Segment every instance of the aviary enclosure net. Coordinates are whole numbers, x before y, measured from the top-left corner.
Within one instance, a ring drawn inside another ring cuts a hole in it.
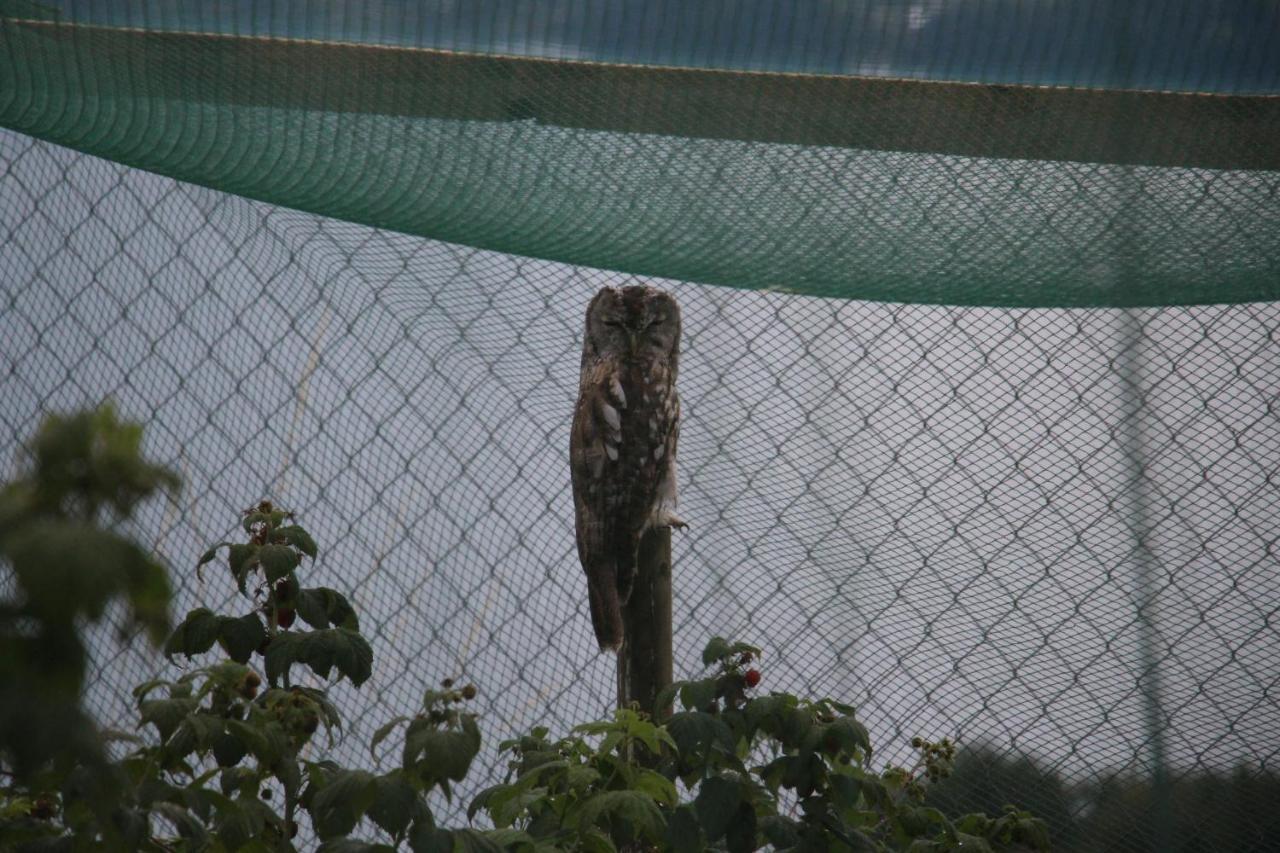
[[[766,687],[828,695],[856,704],[887,761],[904,759],[912,735],[953,736],[982,759],[968,795],[1017,799],[1051,821],[1063,849],[1153,850],[1171,838],[1207,849],[1260,849],[1280,744],[1280,413],[1280,12],[1273,2],[1063,2],[1012,0],[769,2],[606,0],[338,3],[36,2],[0,1],[0,448],[7,467],[43,415],[114,399],[124,415],[147,422],[150,454],[177,467],[187,483],[177,505],[153,507],[139,531],[177,570],[177,614],[231,586],[194,579],[194,560],[263,495],[295,509],[323,549],[312,578],[352,593],[377,654],[366,689],[335,688],[349,727],[339,749],[361,754],[373,730],[446,675],[477,683],[490,767],[498,739],[541,723],[557,731],[605,712],[613,700],[612,658],[595,653],[573,537],[567,449],[585,302],[600,285],[647,282],[672,290],[683,305],[681,507],[692,528],[675,536],[675,669],[693,673],[702,643],[715,633],[763,645]],[[103,634],[89,704],[105,722],[132,724],[127,687],[163,665]]]

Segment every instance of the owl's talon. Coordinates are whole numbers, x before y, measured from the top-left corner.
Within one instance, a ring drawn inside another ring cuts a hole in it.
[[[681,519],[673,516],[667,522],[667,528],[684,530],[689,527],[688,523]]]

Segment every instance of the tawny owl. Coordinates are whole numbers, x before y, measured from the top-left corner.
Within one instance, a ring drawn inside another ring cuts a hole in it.
[[[639,540],[650,528],[687,526],[676,514],[676,454],[681,409],[676,389],[681,321],[679,307],[672,295],[652,287],[630,286],[619,289],[604,287],[587,307],[579,390],[571,432],[570,455],[578,551],[587,579],[592,624],[601,650],[617,650],[623,642],[622,606],[628,600],[634,580]]]

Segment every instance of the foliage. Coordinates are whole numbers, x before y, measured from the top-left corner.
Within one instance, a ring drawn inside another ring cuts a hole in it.
[[[702,657],[714,670],[706,678],[675,683],[656,703],[662,709],[678,696],[682,708],[659,724],[634,709],[619,710],[612,721],[578,726],[570,736],[553,742],[544,728],[501,745],[511,756],[508,781],[483,790],[470,805],[469,816],[484,811],[496,826],[546,849],[602,850],[656,848],[680,851],[757,849],[766,844],[777,850],[990,850],[1021,844],[1040,849],[1049,847],[1044,823],[1016,810],[994,819],[976,813],[954,820],[921,802],[928,784],[947,774],[955,749],[949,741],[934,744],[916,739],[920,760],[910,769],[890,767],[878,773],[871,770],[872,749],[867,732],[850,706],[829,700],[808,701],[783,693],[749,697],[750,686],[760,681],[758,648],[714,637]]]
[[[657,702],[657,716],[630,707],[554,741],[542,727],[500,746],[511,757],[507,779],[482,790],[469,805],[469,818],[484,814],[493,829],[438,827],[426,797],[433,790],[448,798],[468,773],[482,742],[477,720],[465,710],[477,688],[449,682],[427,692],[417,713],[389,720],[372,737],[371,755],[392,736],[400,736],[399,765],[384,773],[310,757],[321,728],[331,738],[342,722],[325,689],[292,681],[308,669],[321,685],[342,677],[358,688],[371,677],[373,655],[350,600],[335,589],[302,586],[319,546],[290,513],[265,500],[242,514],[239,541],[220,542],[199,557],[196,574],[234,586],[248,603],[248,612],[224,614],[199,606],[167,633],[168,586],[164,569],[138,546],[99,525],[126,520],[140,499],[177,481],[139,456],[140,430],[103,411],[48,422],[33,443],[31,472],[4,489],[0,503],[0,552],[13,568],[21,596],[2,611],[6,722],[3,759],[7,783],[0,791],[0,848],[24,850],[292,851],[303,819],[325,853],[374,851],[627,850],[903,850],[996,849],[1019,845],[1047,849],[1044,822],[1013,809],[994,819],[975,813],[954,819],[924,802],[927,789],[950,772],[956,748],[949,742],[915,741],[920,758],[912,767],[872,770],[869,735],[847,704],[782,694],[753,695],[762,679],[759,648],[714,638],[702,656],[711,674],[673,685]],[[176,678],[148,681],[132,691],[147,736],[115,762],[107,759],[100,737],[78,706],[85,656],[76,625],[81,615],[95,620],[114,596],[128,603],[131,626],[142,627],[167,656],[200,663]],[[32,716],[31,706],[45,714],[56,699],[63,715]]]
[[[1239,768],[1231,774],[1209,773],[1186,774],[1170,779],[1168,796],[1172,814],[1159,812],[1150,779],[1112,774],[1086,785],[1069,786],[1060,775],[1024,757],[1013,757],[981,743],[958,754],[952,775],[930,789],[926,801],[950,813],[959,810],[998,810],[1010,803],[1041,816],[1054,830],[1054,849],[1068,853],[1126,853],[1161,849],[1155,821],[1172,818],[1167,832],[1167,849],[1176,853],[1243,853],[1256,850],[1280,849],[1280,814],[1272,805],[1280,801],[1280,776]]]
[[[110,405],[95,411],[46,419],[26,449],[19,475],[0,490],[0,561],[12,575],[4,587],[12,595],[0,602],[0,764],[17,788],[32,795],[4,800],[0,818],[18,839],[46,835],[39,818],[55,809],[59,788],[74,795],[80,809],[73,819],[106,821],[116,804],[118,770],[107,762],[104,740],[115,735],[100,732],[79,706],[88,657],[78,627],[103,620],[115,601],[125,610],[121,633],[143,630],[152,643],[162,642],[168,630],[168,573],[146,550],[116,530],[140,503],[158,491],[176,489],[179,480],[168,470],[148,463],[140,456],[141,426],[119,420]]]

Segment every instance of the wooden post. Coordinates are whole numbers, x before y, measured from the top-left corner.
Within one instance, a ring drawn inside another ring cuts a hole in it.
[[[652,713],[659,693],[673,682],[672,650],[672,606],[671,529],[661,528],[649,532],[641,540],[637,563],[637,574],[630,599],[623,609],[625,640],[618,654],[617,702],[620,709],[635,701],[643,712]]]

